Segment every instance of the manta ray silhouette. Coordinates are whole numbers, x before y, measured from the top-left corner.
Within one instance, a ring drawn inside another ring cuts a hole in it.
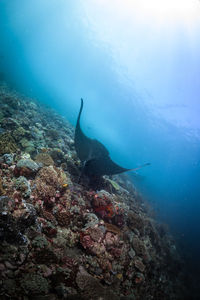
[[[134,169],[130,169],[124,168],[120,166],[111,160],[109,153],[105,146],[96,139],[92,139],[86,136],[83,132],[80,126],[80,119],[83,107],[83,99],[81,99],[81,105],[77,120],[75,132],[75,148],[78,156],[81,161],[83,166],[82,173],[89,177],[100,177],[104,175],[112,175],[129,171],[133,170],[137,170],[144,166],[149,165],[149,163],[145,164]]]

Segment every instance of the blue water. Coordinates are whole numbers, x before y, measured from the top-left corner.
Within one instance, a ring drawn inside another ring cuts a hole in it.
[[[131,168],[150,161],[151,166],[138,171],[138,174],[130,174],[134,183],[146,199],[151,202],[160,219],[169,224],[180,246],[196,270],[200,267],[198,256],[200,249],[200,227],[199,223],[200,207],[200,73],[200,1],[178,1],[178,11],[176,6],[166,7],[152,11],[145,8],[145,1],[123,1],[73,0],[28,0],[0,0],[0,78],[7,81],[12,87],[53,107],[75,125],[81,97],[85,100],[85,104],[82,119],[82,126],[87,135],[96,138],[105,144],[114,160],[125,167]]]

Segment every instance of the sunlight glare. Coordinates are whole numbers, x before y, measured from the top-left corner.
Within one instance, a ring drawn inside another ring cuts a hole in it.
[[[185,23],[190,26],[198,20],[200,19],[200,2],[197,0],[109,0],[111,1],[103,0],[88,0],[91,6],[95,5],[100,12],[104,11],[105,14],[108,14],[114,18],[122,18],[126,17],[143,21],[152,21],[161,25],[166,25],[170,22],[174,23],[178,22]]]
[[[144,10],[150,15],[152,15],[162,17],[167,17],[171,16],[178,17],[176,16],[186,17],[190,16],[191,18],[191,12],[194,12],[195,5],[194,5],[196,1],[190,0],[153,0],[147,1],[149,0],[131,1],[129,0],[130,5],[134,5],[136,2],[139,8]]]

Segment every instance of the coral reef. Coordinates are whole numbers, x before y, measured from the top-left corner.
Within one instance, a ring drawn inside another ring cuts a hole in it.
[[[0,299],[7,299],[100,299],[169,300],[183,300],[188,298],[184,286],[184,273],[183,264],[169,231],[150,216],[148,207],[126,175],[117,175],[112,179],[105,177],[95,186],[89,186],[86,178],[79,182],[80,171],[80,163],[75,153],[73,139],[74,129],[65,119],[60,117],[56,112],[31,99],[26,98],[8,89],[6,85],[0,85],[0,92],[0,274]]]
[[[47,153],[40,153],[36,155],[35,159],[36,163],[40,164],[41,162],[42,166],[47,166],[54,165],[54,162],[50,155]]]
[[[39,274],[36,274],[32,273],[30,274],[25,274],[21,279],[20,283],[23,290],[25,294],[29,295],[42,294],[47,294],[49,288],[48,283],[48,282],[44,277]]]
[[[13,153],[17,151],[18,148],[16,143],[15,142],[14,138],[12,136],[9,132],[5,132],[0,135],[0,155],[5,154]]]

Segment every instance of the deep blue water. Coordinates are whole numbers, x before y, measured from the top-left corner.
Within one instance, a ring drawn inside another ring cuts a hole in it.
[[[114,160],[128,169],[150,161],[151,166],[144,168],[136,174],[130,174],[135,184],[147,200],[152,203],[160,219],[168,223],[185,253],[198,269],[198,254],[200,250],[200,226],[199,222],[200,208],[200,81],[200,1],[182,1],[183,6],[164,8],[156,13],[156,9],[149,12],[141,5],[141,1],[126,2],[118,1],[79,0],[75,1],[37,0],[0,0],[0,78],[7,81],[11,86],[31,97],[35,97],[53,107],[75,125],[81,97],[85,99],[85,104],[82,119],[82,126],[87,135],[96,138],[105,144]]]

